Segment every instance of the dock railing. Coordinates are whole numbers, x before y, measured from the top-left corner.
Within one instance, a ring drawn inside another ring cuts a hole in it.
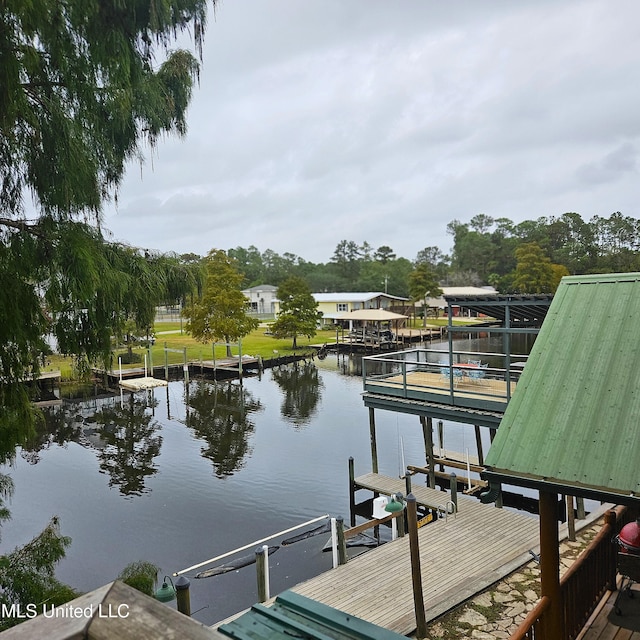
[[[452,403],[472,397],[479,401],[508,403],[520,377],[528,356],[490,352],[445,351],[431,349],[416,348],[397,352],[363,357],[363,383],[365,390],[398,397],[423,399],[428,395],[436,396],[449,395]]]
[[[579,635],[587,621],[607,591],[616,589],[616,548],[612,541],[615,534],[626,520],[626,507],[619,507],[605,514],[605,523],[597,534],[560,580],[560,589],[562,600],[564,624],[564,637],[568,640],[573,640]],[[544,596],[531,611],[517,630],[510,636],[510,640],[542,640],[545,626],[545,617],[550,606],[549,598]]]

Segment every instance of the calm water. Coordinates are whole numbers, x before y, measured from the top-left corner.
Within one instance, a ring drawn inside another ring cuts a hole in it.
[[[12,476],[16,489],[8,505],[13,518],[2,526],[1,552],[23,544],[41,531],[53,515],[60,517],[62,533],[73,538],[65,559],[59,566],[57,577],[82,591],[90,591],[112,580],[130,562],[147,559],[169,574],[326,513],[349,520],[348,457],[355,457],[356,475],[371,471],[368,413],[361,399],[362,384],[357,364],[344,357],[329,356],[325,361],[267,370],[260,378],[245,378],[244,383],[176,382],[153,391],[64,406],[51,414],[48,429],[28,450],[18,450],[13,464],[1,470]],[[191,598],[194,618],[209,625],[257,601],[255,567],[248,568],[208,579],[192,579]],[[399,476],[403,451],[405,464],[424,464],[424,447],[418,417],[380,411],[376,413],[380,473]],[[326,534],[278,550],[271,558],[271,589],[274,594],[331,567],[331,554],[322,552]],[[476,448],[472,430],[450,422],[446,426],[445,447],[462,451]],[[268,544],[280,544],[278,537]]]

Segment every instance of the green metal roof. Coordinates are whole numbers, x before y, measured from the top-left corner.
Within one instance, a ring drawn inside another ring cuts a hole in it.
[[[236,640],[292,640],[292,638],[303,638],[307,640],[406,640],[406,637],[291,591],[285,591],[277,597],[272,606],[257,604],[241,616],[219,627],[218,631]]]
[[[517,387],[503,417],[485,461],[487,478],[519,485],[550,489],[556,487],[558,492],[628,502],[640,497],[640,273],[564,277],[557,290]]]

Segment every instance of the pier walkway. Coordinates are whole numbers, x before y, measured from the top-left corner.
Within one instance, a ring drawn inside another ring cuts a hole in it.
[[[539,536],[537,518],[483,504],[465,496],[458,496],[459,512],[418,529],[423,590],[427,621],[431,620],[476,594],[530,560],[529,550],[537,551]],[[416,628],[413,601],[409,538],[405,536],[353,558],[346,564],[292,588],[295,592],[403,635],[411,634]],[[405,492],[404,480],[374,474],[356,478],[356,485],[385,493]],[[446,503],[450,496],[447,492],[417,486],[412,490],[418,502],[436,507]]]

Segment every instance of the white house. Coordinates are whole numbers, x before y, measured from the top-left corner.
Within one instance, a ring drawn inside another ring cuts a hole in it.
[[[241,291],[249,301],[250,308],[251,312],[258,314],[273,315],[277,312],[277,287],[269,284],[261,284]]]
[[[492,287],[482,287],[467,286],[463,287],[440,287],[443,293],[440,297],[434,298],[427,298],[426,303],[427,307],[442,310],[446,310],[448,306],[445,296],[495,296],[499,293]],[[419,301],[415,303],[417,308],[422,309],[423,301]]]
[[[338,293],[313,293],[314,298],[318,303],[318,311],[322,312],[324,320],[334,320],[341,317],[346,312],[350,312],[355,310],[372,309],[380,309],[391,310],[392,307],[396,308],[405,306],[409,299],[380,292],[342,292]]]

